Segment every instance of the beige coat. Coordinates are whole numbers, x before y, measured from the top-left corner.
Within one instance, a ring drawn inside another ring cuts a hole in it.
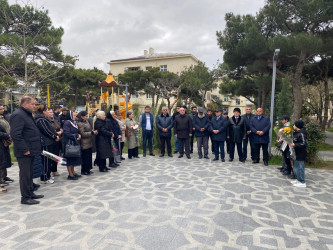
[[[126,141],[128,149],[132,149],[138,147],[138,136],[139,130],[138,128],[134,130],[133,127],[134,125],[138,125],[137,124],[133,119],[131,120],[128,118],[127,118],[125,123],[126,127],[130,133],[130,136],[126,138]]]
[[[125,130],[126,126],[123,120],[121,119],[116,119],[116,121],[117,121],[122,132],[122,138],[120,140],[121,142],[125,142]]]

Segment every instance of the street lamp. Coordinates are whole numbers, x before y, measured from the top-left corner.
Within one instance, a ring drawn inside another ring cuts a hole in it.
[[[276,71],[276,66],[278,58],[278,55],[280,51],[280,49],[275,49],[275,51],[273,57],[273,66],[272,83],[271,98],[271,102],[270,115],[271,127],[269,133],[269,139],[270,137],[269,144],[269,152],[271,155],[271,148],[272,134],[274,123],[273,125],[274,105],[275,89]]]

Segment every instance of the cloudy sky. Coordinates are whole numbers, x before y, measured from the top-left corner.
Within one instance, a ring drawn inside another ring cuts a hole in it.
[[[95,66],[107,72],[110,70],[107,61],[143,55],[143,50],[153,47],[156,53],[174,52],[179,53],[191,53],[211,68],[216,64],[218,60],[222,61],[223,51],[217,46],[216,31],[224,29],[225,25],[224,17],[225,13],[232,12],[236,14],[255,14],[264,4],[265,0],[240,0],[236,1],[230,0],[95,0],[29,0],[34,6],[47,8],[55,27],[62,26],[65,30],[62,46],[64,53],[72,55],[79,55],[79,61],[76,67],[91,68]],[[10,0],[9,3],[14,3],[14,0]],[[17,3],[27,2],[24,0]]]

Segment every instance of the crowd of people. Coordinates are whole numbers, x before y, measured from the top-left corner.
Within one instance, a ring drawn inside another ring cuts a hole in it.
[[[192,107],[189,115],[185,105],[177,107],[173,115],[169,114],[168,107],[162,107],[161,113],[155,118],[149,106],[145,107],[144,113],[140,115],[138,123],[136,122],[132,111],[127,112],[125,122],[119,110],[107,112],[98,109],[91,117],[86,111],[69,110],[59,106],[52,109],[43,104],[37,105],[32,97],[26,96],[21,99],[21,105],[10,117],[4,116],[4,107],[0,105],[0,137],[2,141],[0,145],[0,179],[2,192],[7,192],[6,188],[13,180],[7,176],[7,169],[12,165],[9,149],[9,144],[14,143],[14,154],[18,161],[21,198],[21,203],[30,205],[39,204],[39,199],[44,197],[34,193],[41,186],[33,182],[33,178],[40,177],[40,184],[52,184],[59,175],[57,163],[42,152],[44,151],[57,155],[61,155],[65,158],[68,174],[67,180],[76,181],[83,175],[92,175],[93,165],[97,165],[100,172],[107,172],[112,168],[117,168],[124,159],[122,154],[125,142],[128,149],[128,159],[139,158],[138,146],[142,143],[143,157],[147,157],[147,143],[150,156],[154,156],[153,143],[154,123],[158,131],[161,144],[160,151],[160,158],[167,153],[168,157],[173,157],[171,139],[174,135],[174,154],[179,153],[178,158],[186,157],[190,159],[193,152],[194,138],[196,138],[199,159],[209,159],[209,140],[211,140],[211,149],[214,156],[213,161],[226,161],[225,145],[229,163],[235,160],[235,148],[237,148],[238,160],[243,163],[246,161],[248,144],[250,143],[250,154],[253,165],[259,163],[261,149],[263,156],[263,163],[267,167],[269,157],[268,152],[270,119],[263,114],[262,108],[256,109],[256,116],[252,112],[251,107],[246,107],[246,113],[242,115],[239,108],[233,109],[233,116],[229,118],[227,113],[219,109],[215,109],[215,116],[211,110],[206,111],[201,107]],[[306,133],[302,120],[294,123],[294,139],[283,151],[283,166],[280,170],[291,178],[298,178],[292,181],[294,186],[305,187],[304,166],[306,142]],[[282,122],[285,126],[289,126],[289,117],[283,116]],[[295,148],[296,158],[291,156],[291,148]],[[81,166],[80,173],[75,170],[75,166]],[[142,142],[139,142],[139,134],[142,130]],[[283,143],[283,139],[278,138],[279,143]],[[93,155],[96,151],[96,157],[93,161]]]

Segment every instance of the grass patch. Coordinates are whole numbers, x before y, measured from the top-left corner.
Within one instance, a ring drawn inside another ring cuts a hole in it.
[[[10,150],[11,160],[13,162],[17,162],[17,160],[15,156],[14,155],[14,148],[13,143],[9,146]]]
[[[272,156],[269,160],[269,165],[281,165],[281,167],[283,162],[282,160],[282,156]]]
[[[326,131],[331,132],[333,133],[333,127],[329,127],[331,128],[326,128]]]
[[[318,148],[319,151],[333,151],[333,146],[326,143],[323,143],[319,145]]]
[[[311,165],[306,165],[306,167],[310,168],[314,168],[326,170],[333,170],[333,161],[320,161],[315,164]]]

